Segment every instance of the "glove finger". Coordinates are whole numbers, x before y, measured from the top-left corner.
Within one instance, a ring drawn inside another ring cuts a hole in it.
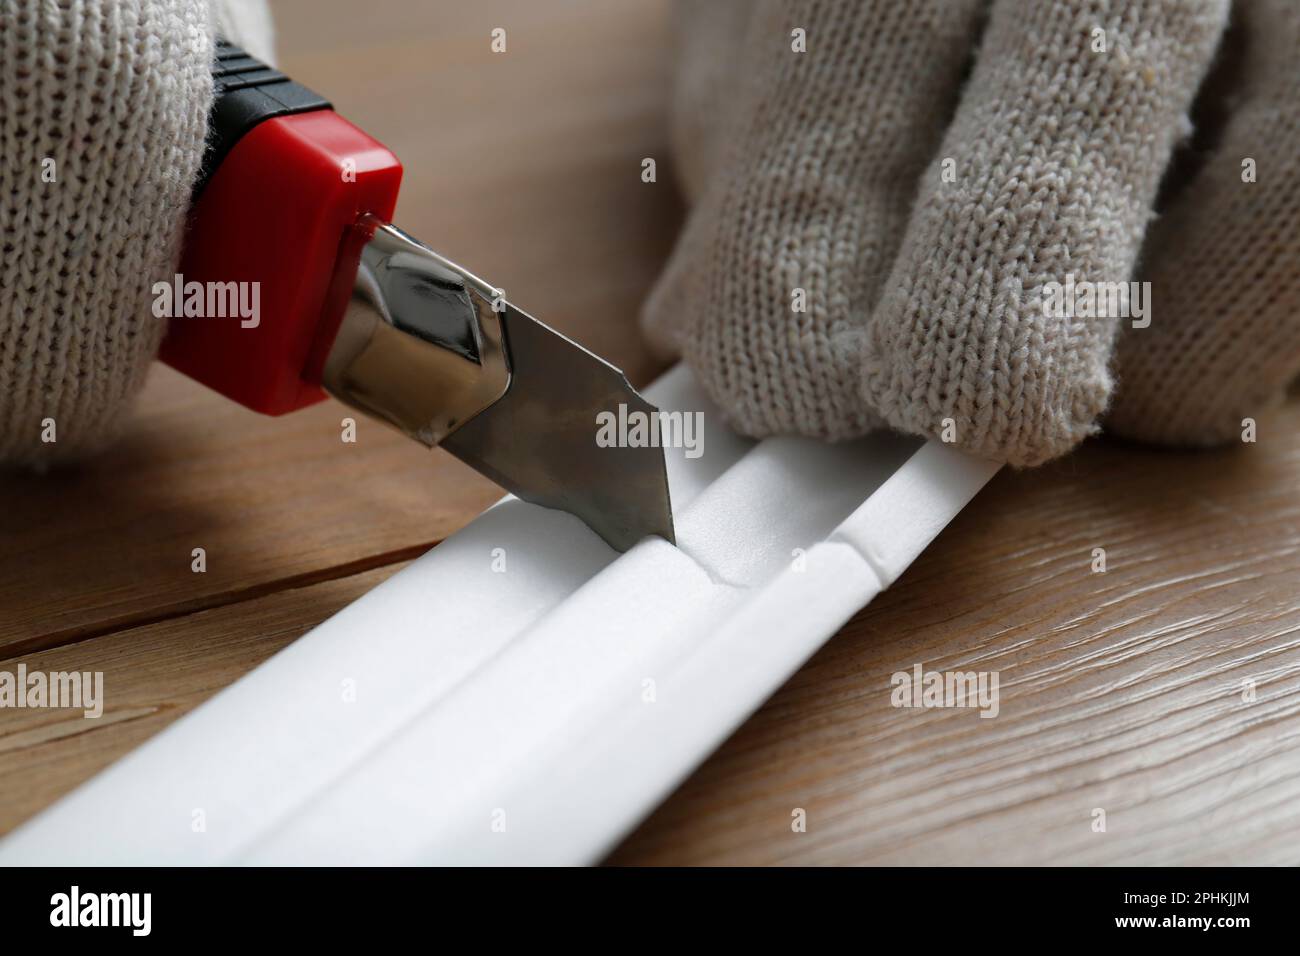
[[[1124,330],[1116,353],[1120,379],[1106,428],[1129,437],[1156,442],[1205,445],[1240,439],[1242,422],[1281,402],[1288,384],[1300,371],[1300,207],[1294,185],[1300,178],[1300,128],[1295,105],[1300,102],[1300,7],[1292,0],[1253,0],[1236,5],[1234,22],[1225,40],[1225,66],[1206,106],[1212,113],[1227,109],[1226,120],[1198,170],[1183,184],[1162,218],[1153,225],[1143,255],[1142,279],[1150,280],[1153,298],[1150,326]]]
[[[1128,282],[1157,187],[1226,20],[1227,0],[1058,0],[999,0],[992,12],[972,76],[938,156],[928,170],[881,308],[873,318],[864,360],[866,396],[896,428],[953,440],[978,454],[1019,465],[1034,464],[1063,453],[1095,429],[1112,387],[1108,366],[1117,320],[1089,317],[1085,302],[1051,301],[1052,284]]]
[[[647,304],[643,319],[648,336],[660,349],[681,351],[734,427],[753,436],[793,431],[837,440],[864,432],[879,421],[864,407],[858,385],[865,324],[901,235],[915,181],[939,141],[953,107],[977,29],[980,0],[940,0],[905,5],[889,0],[803,0],[794,4],[767,0],[756,5],[735,70],[743,79],[716,163],[666,271]]]
[[[157,348],[163,329],[150,311],[150,284],[173,273],[192,184],[201,158],[212,91],[210,68],[212,45],[206,5],[170,0],[72,0],[57,2],[5,3],[0,36],[0,219],[5,224],[0,269],[0,459],[33,464],[65,458],[110,441]]]

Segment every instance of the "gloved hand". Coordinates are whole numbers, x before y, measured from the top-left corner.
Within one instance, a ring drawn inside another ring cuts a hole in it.
[[[909,432],[946,438],[979,455],[1029,466],[1064,453],[1097,428],[1118,380],[1107,428],[1156,442],[1210,444],[1239,438],[1243,421],[1278,401],[1300,368],[1300,5],[1293,0],[1239,0],[1222,45],[1229,0],[994,0],[986,21],[981,0],[696,0],[678,5],[679,57],[673,131],[681,178],[694,205],[686,229],[644,313],[644,327],[658,349],[683,354],[736,429],[756,437],[785,431],[841,440],[886,423]],[[1153,297],[1138,320],[1087,317],[1086,299],[1075,297],[1075,316],[1057,314],[1071,277],[1076,284],[1149,280]],[[1152,216],[1158,189],[1180,141],[1189,146],[1164,183],[1159,216]],[[1206,73],[1193,137],[1187,116]]]
[[[211,65],[214,33],[218,30],[262,59],[271,59],[271,20],[262,0],[92,0],[6,0],[0,8],[0,316],[0,460],[36,464],[73,456],[113,439],[124,417],[125,407],[138,390],[165,328],[150,312],[150,285],[175,273],[190,195],[202,155],[212,94]],[[44,420],[53,418],[55,442],[42,441]]]

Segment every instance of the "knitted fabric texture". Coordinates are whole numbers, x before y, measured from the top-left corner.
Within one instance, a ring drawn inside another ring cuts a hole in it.
[[[192,187],[201,158],[212,95],[210,67],[217,10],[187,0],[13,0],[0,9],[0,331],[0,460],[40,465],[79,454],[114,439],[165,330],[151,312],[151,285],[174,274]]]
[[[978,454],[1025,466],[1062,454],[1096,429],[1116,381],[1110,360],[1123,318],[1058,315],[1044,301],[1049,284],[1152,282],[1148,327],[1126,329],[1116,426],[1129,434],[1175,442],[1230,438],[1229,423],[1274,401],[1300,366],[1296,287],[1295,109],[1297,5],[1281,0],[1242,4],[1243,34],[1254,48],[1238,104],[1198,182],[1179,192],[1164,224],[1143,244],[1162,177],[1188,127],[1188,112],[1224,33],[1227,0],[998,0],[984,22],[979,1],[953,0],[899,4],[887,0],[766,2],[679,4],[680,71],[674,136],[697,203],[643,317],[649,338],[664,352],[682,352],[737,429],[758,436],[788,431],[841,440],[882,424],[953,441]],[[691,36],[728,17],[731,48],[703,52]],[[724,88],[709,58],[727,58],[738,76],[726,107],[705,92]],[[1242,156],[1268,162],[1270,182],[1242,183]]]
[[[1153,320],[1150,328],[1124,330],[1118,348],[1119,384],[1106,428],[1129,437],[1156,442],[1201,445],[1240,440],[1244,423],[1281,402],[1300,369],[1300,123],[1300,4],[1293,0],[1252,0],[1237,4],[1219,68],[1210,79],[1202,109],[1205,115],[1189,159],[1196,172],[1173,184],[1175,193],[1148,235],[1138,276],[1153,283]]]

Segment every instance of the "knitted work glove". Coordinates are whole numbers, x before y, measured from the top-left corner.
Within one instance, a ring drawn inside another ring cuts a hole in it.
[[[151,283],[175,273],[192,186],[201,160],[212,91],[210,65],[216,28],[263,59],[270,57],[271,26],[263,0],[226,0],[213,6],[191,0],[7,0],[0,7],[0,410],[0,460],[38,465],[72,456],[112,440],[157,348],[165,327],[151,313]],[[45,420],[53,420],[55,442],[41,440],[50,433]]]
[[[1095,431],[1119,381],[1109,423],[1120,433],[1156,441],[1210,444],[1239,436],[1243,420],[1279,400],[1300,366],[1300,206],[1294,186],[1300,176],[1300,4],[1292,0],[1241,0],[1225,37],[1229,0],[994,0],[986,20],[980,0],[722,0],[678,3],[679,65],[674,108],[674,144],[693,213],[642,319],[651,340],[663,352],[683,354],[735,428],[754,436],[791,432],[843,440],[885,423],[909,432],[945,438],[986,457],[1028,466],[1058,456]],[[1128,317],[1093,318],[1081,297],[1062,309],[1059,289],[1149,280],[1151,297],[1128,300]],[[1159,219],[1152,224],[1158,188],[1180,141],[1189,147],[1165,182]],[[1213,65],[1196,113],[1207,120],[1187,143],[1194,96]]]

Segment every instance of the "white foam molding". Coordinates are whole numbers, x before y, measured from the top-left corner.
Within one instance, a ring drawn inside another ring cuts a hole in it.
[[[472,813],[429,831],[428,841],[412,847],[403,859],[459,864],[562,865],[597,861],[672,790],[840,627],[881,589],[868,564],[850,546],[821,542],[806,552],[802,569],[786,568],[767,586],[750,594],[715,626],[691,633],[698,645],[644,673],[655,674],[655,700],[643,700],[641,681],[622,682],[619,696],[533,754],[518,776],[496,775],[472,803]],[[481,810],[484,803],[507,810],[507,832],[492,832]],[[260,859],[267,862],[285,860],[284,845],[271,845]]]
[[[923,446],[905,468],[900,468],[831,535],[832,539],[849,543],[870,563],[885,587],[893,582],[998,470],[1000,464],[971,457],[947,445],[931,441]]]
[[[903,569],[997,469],[940,445],[884,434],[838,446],[785,437],[754,445],[729,434],[685,369],[678,367],[647,392],[663,408],[705,411],[704,454],[692,460],[671,449],[668,460],[679,546],[651,538],[619,557],[576,519],[510,498],[0,842],[0,863],[583,863],[597,860],[854,613]],[[204,810],[206,832],[191,829],[194,809]],[[356,702],[343,701],[342,682],[353,681]],[[492,570],[498,553],[505,553],[505,573]]]

